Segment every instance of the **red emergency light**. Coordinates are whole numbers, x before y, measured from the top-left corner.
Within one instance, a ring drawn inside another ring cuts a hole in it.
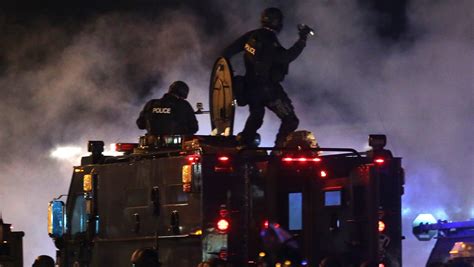
[[[283,157],[282,160],[284,162],[319,162],[322,160],[318,157],[311,158],[305,157]]]
[[[385,163],[385,159],[383,158],[378,158],[374,159],[374,162],[379,165],[381,165]]]
[[[221,208],[219,211],[219,215],[222,217],[227,217],[229,215],[229,211],[225,208]]]
[[[227,156],[219,156],[218,159],[219,162],[227,162],[231,159]]]
[[[200,156],[198,155],[188,155],[186,158],[186,159],[189,163],[190,164],[194,165],[195,164],[199,163],[200,159]]]
[[[263,222],[263,227],[264,229],[268,229],[269,227],[269,222],[270,221],[266,220]]]
[[[228,173],[233,172],[233,167],[231,163],[231,159],[229,156],[223,155],[221,155],[217,157],[217,163],[214,167],[214,171],[217,172],[221,172]]]
[[[135,148],[138,147],[138,144],[134,143],[116,143],[115,145],[115,149],[117,152],[132,153]]]
[[[227,261],[228,257],[228,253],[227,250],[221,250],[219,253],[219,259],[225,261]]]
[[[230,226],[230,225],[229,221],[223,218],[219,219],[216,225],[218,230],[221,232],[227,232]]]

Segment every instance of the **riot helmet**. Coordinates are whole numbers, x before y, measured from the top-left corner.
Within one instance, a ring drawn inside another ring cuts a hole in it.
[[[189,87],[188,86],[185,82],[181,81],[176,81],[172,83],[169,88],[168,93],[175,95],[181,98],[186,99],[188,95],[189,91]]]
[[[261,15],[261,21],[262,27],[266,27],[271,29],[277,32],[280,32],[283,26],[283,15],[280,9],[273,7],[264,10]]]
[[[155,249],[151,248],[141,248],[143,249],[138,249],[134,251],[131,257],[131,262],[133,267],[156,267],[160,266],[160,264],[158,260],[158,254]]]
[[[54,267],[55,265],[54,259],[49,256],[45,255],[39,255],[35,260],[32,266],[33,267]]]

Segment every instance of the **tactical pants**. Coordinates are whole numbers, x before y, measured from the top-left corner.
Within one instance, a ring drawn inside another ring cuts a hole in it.
[[[248,86],[247,91],[248,93],[247,98],[250,113],[245,125],[244,129],[241,134],[244,141],[251,142],[255,136],[257,131],[262,125],[266,107],[276,114],[281,121],[281,124],[275,140],[275,147],[281,147],[289,134],[298,128],[299,120],[294,112],[294,108],[291,101],[284,91],[282,86],[278,83],[264,84],[259,83]]]

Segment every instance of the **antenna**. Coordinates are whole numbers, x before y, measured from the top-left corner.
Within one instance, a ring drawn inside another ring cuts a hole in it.
[[[0,242],[2,242],[3,244],[4,238],[4,225],[2,217],[2,214],[0,210]]]

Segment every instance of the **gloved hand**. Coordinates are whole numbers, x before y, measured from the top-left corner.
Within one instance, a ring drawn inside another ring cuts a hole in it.
[[[306,41],[309,34],[313,35],[314,33],[312,29],[308,26],[304,24],[299,24],[297,25],[298,29],[300,38],[301,39]]]

